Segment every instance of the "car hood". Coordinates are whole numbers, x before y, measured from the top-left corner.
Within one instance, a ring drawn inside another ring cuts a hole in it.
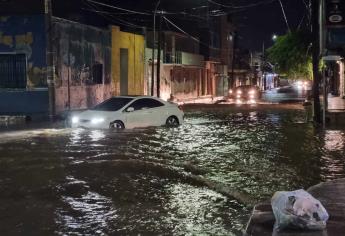
[[[106,118],[110,116],[113,116],[119,113],[118,111],[114,112],[106,111],[88,110],[82,112],[77,115],[78,117],[84,119],[88,119],[96,117],[101,117]]]

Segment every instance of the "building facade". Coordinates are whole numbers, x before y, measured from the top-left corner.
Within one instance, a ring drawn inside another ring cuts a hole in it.
[[[55,110],[58,113],[68,110],[83,109],[93,106],[103,101],[113,95],[115,90],[111,75],[111,61],[112,43],[111,32],[107,29],[102,29],[54,17],[53,20],[53,47],[54,57],[55,79]]]
[[[44,10],[45,2],[36,0],[34,6],[26,12],[22,9],[18,12],[14,9],[16,5],[8,5],[13,9],[0,17],[0,114],[21,114],[26,115],[49,114],[49,104],[53,102],[54,110],[56,114],[71,110],[84,109],[91,107],[114,95],[142,95],[146,93],[144,78],[145,41],[144,36],[126,32],[122,32],[118,26],[111,26],[107,28],[100,28],[52,16],[49,32],[47,32],[47,15]],[[47,41],[51,37],[52,52],[53,84],[53,99],[49,96],[50,92],[48,86],[48,55],[50,55]],[[16,2],[26,2],[18,0]]]
[[[45,18],[43,14],[37,14],[28,15],[2,15],[0,18],[0,105],[0,112],[4,114],[23,113],[27,113],[48,112],[48,92],[46,76],[47,63],[46,62],[46,49]]]

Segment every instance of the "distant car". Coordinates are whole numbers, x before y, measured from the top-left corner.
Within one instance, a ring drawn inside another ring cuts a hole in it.
[[[170,126],[177,126],[183,122],[184,113],[177,105],[154,97],[144,96],[120,96],[116,97],[113,97],[99,104],[92,108],[72,117],[71,121],[72,127],[96,128],[105,129],[109,128],[114,129],[134,128],[165,125]]]
[[[239,86],[235,88],[232,92],[232,97],[237,100],[243,101],[255,101],[261,98],[261,93],[259,87],[251,85],[242,85],[244,86]]]
[[[298,90],[311,90],[312,88],[312,82],[307,80],[299,80],[295,82],[294,85]]]
[[[277,88],[277,93],[296,93],[297,91],[297,90],[294,86],[290,85],[286,86],[285,86]]]

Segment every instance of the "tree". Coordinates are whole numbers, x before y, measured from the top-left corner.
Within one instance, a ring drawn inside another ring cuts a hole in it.
[[[277,72],[281,74],[285,74],[291,79],[298,79],[302,78],[311,80],[313,78],[311,50],[311,39],[310,34],[303,31],[293,31],[295,32],[290,32],[285,35],[277,37],[277,38],[273,46],[267,50],[268,54],[268,58],[270,62],[276,65]]]
[[[312,49],[312,53],[313,75],[313,79],[314,77],[313,86],[313,94],[314,102],[313,106],[314,110],[314,121],[317,123],[321,123],[321,107],[319,94],[319,90],[321,78],[319,71],[320,55],[319,40],[319,0],[310,0],[311,6],[311,19]]]

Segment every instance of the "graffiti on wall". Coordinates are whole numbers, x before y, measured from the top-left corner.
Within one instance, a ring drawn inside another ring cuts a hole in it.
[[[54,37],[58,40],[55,46],[55,54],[57,82],[56,87],[66,86],[68,81],[71,86],[80,86],[97,84],[101,81],[95,81],[95,76],[94,71],[95,65],[102,65],[102,82],[106,84],[110,82],[111,45],[110,32],[84,25],[55,18],[54,21]]]
[[[77,109],[90,107],[102,101],[111,96],[112,92],[111,77],[111,35],[109,31],[57,18],[53,18],[54,29],[53,33],[53,37],[56,41],[54,44],[54,60],[56,77],[55,80],[55,85],[57,97],[56,102],[57,110],[61,111],[68,108]]]
[[[46,54],[45,47],[46,43],[44,19],[44,15],[33,15],[29,16],[4,16],[0,17],[0,53],[18,53],[26,55],[27,63],[27,88],[43,87],[47,87],[46,78]]]

